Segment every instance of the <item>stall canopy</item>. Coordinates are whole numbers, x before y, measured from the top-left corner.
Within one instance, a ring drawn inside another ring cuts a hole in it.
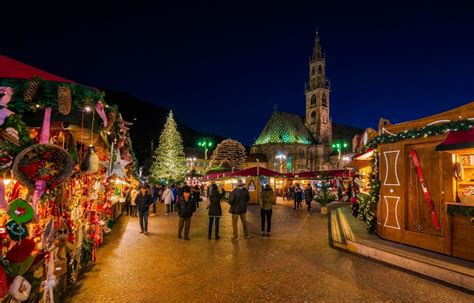
[[[436,151],[452,151],[457,150],[474,149],[474,128],[472,128],[468,131],[462,131],[450,132],[444,141],[436,147]]]
[[[247,169],[241,170],[227,175],[231,177],[250,176],[258,176],[277,177],[286,178],[286,175],[281,173],[276,172],[272,170],[261,167],[258,168],[258,173],[257,171],[257,167],[252,167]]]
[[[66,79],[44,71],[39,69],[12,59],[5,56],[0,55],[0,78],[23,79],[30,79],[36,76],[41,78],[45,80],[52,81],[60,82],[73,83],[73,81]]]

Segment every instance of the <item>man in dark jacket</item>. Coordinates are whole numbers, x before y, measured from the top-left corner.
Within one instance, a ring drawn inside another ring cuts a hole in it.
[[[237,186],[231,193],[229,197],[229,204],[231,205],[230,210],[231,215],[232,213],[232,217],[233,235],[232,240],[237,241],[238,239],[238,229],[237,227],[239,216],[243,226],[245,239],[246,238],[247,240],[250,236],[249,235],[247,223],[246,218],[247,204],[250,199],[249,191],[244,187],[241,179],[238,179]]]
[[[311,207],[311,203],[313,199],[314,196],[312,188],[310,184],[307,184],[307,185],[304,191],[304,197],[307,205],[307,209],[309,213]]]
[[[196,209],[196,203],[194,199],[191,194],[191,190],[190,190],[189,186],[185,185],[182,189],[182,194],[179,198],[177,202],[177,209],[179,216],[179,222],[178,237],[182,239],[182,234],[183,226],[185,230],[184,233],[184,240],[190,240],[189,235],[190,228],[191,222],[191,218]]]
[[[148,230],[148,216],[149,208],[152,203],[152,198],[150,194],[146,185],[142,185],[139,193],[138,193],[135,201],[137,209],[138,209],[140,226],[141,228],[141,232],[139,233],[145,233],[146,236],[148,233],[147,228]]]

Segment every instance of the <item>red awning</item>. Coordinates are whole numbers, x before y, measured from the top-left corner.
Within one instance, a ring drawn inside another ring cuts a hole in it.
[[[65,82],[70,83],[74,83],[73,81],[63,78],[31,66],[12,59],[5,56],[0,55],[0,78],[19,79],[30,79],[36,76],[48,81]]]
[[[229,174],[229,176],[235,177],[252,176],[257,176],[257,167],[253,167],[246,169]],[[285,174],[279,173],[269,169],[261,167],[259,167],[258,175],[262,176],[273,177],[279,177],[286,178]]]
[[[455,150],[470,149],[474,148],[474,128],[469,129],[471,130],[465,131],[458,131],[454,132],[454,131],[450,132],[444,141],[436,147],[436,151],[448,151]]]

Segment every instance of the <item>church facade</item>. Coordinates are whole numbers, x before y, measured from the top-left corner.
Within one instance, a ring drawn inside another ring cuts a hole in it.
[[[284,173],[287,172],[296,173],[304,171],[320,171],[332,169],[329,159],[333,137],[333,127],[330,115],[330,86],[326,74],[326,60],[321,48],[320,37],[316,32],[315,42],[309,62],[309,79],[305,86],[305,100],[306,112],[304,117],[295,114],[282,112],[275,110],[266,124],[263,130],[251,148],[251,153],[264,154],[268,162],[268,168]]]

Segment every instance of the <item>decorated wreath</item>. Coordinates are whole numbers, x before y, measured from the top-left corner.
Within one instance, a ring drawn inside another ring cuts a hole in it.
[[[33,189],[35,188],[35,183],[38,179],[46,182],[46,188],[53,189],[72,174],[73,164],[73,160],[67,151],[56,145],[50,144],[35,144],[23,150],[15,159],[13,166],[13,172],[16,178],[21,184]]]

